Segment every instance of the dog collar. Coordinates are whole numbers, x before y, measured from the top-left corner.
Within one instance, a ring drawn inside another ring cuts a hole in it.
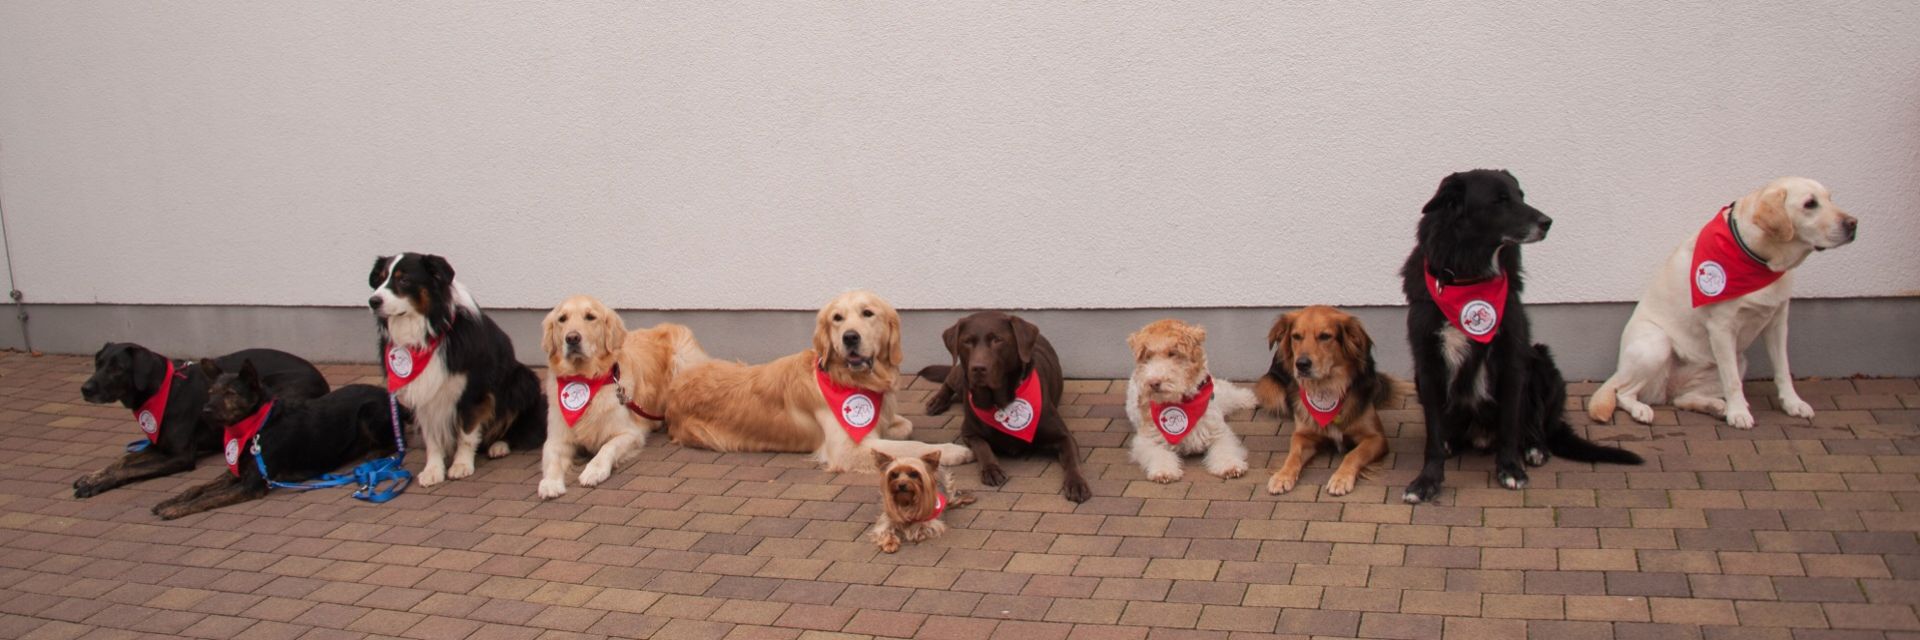
[[[262,405],[255,413],[240,421],[225,427],[223,449],[224,459],[231,473],[236,477],[240,476],[239,463],[243,445],[259,432],[268,418],[275,403],[270,400]],[[255,450],[254,455],[260,455]]]
[[[878,421],[880,408],[884,399],[884,393],[851,386],[845,386],[835,383],[822,367],[816,365],[815,372],[816,383],[828,406],[844,431],[858,445],[874,428]]]
[[[556,375],[557,401],[567,427],[572,428],[584,414],[593,399],[605,385],[618,379],[618,365],[616,364],[605,373],[597,377]]]
[[[424,348],[416,349],[391,343],[385,355],[387,386],[389,393],[396,392],[411,383],[425,371],[445,335],[435,336]]]
[[[1149,401],[1149,418],[1169,444],[1177,445],[1191,432],[1191,428],[1205,413],[1213,396],[1213,379],[1209,376],[1193,394],[1176,403],[1164,403]]]
[[[1739,234],[1734,218],[1734,204],[1730,203],[1703,226],[1696,238],[1691,262],[1690,281],[1692,307],[1696,308],[1737,298],[1769,286],[1780,279],[1785,273],[1773,271],[1768,264],[1749,248]]]
[[[655,414],[647,411],[636,400],[627,398],[624,387],[616,386],[616,390],[619,395],[623,405],[631,412],[643,418],[656,421],[664,421],[664,416]],[[620,380],[617,362],[610,370],[613,376],[612,380],[617,386]]]
[[[947,508],[949,503],[947,496],[942,492],[936,491],[936,500],[933,508],[930,514],[924,518],[914,521],[916,523],[923,523],[932,521],[939,518]]]
[[[1484,344],[1491,342],[1504,318],[1504,307],[1507,299],[1510,280],[1504,270],[1488,279],[1470,283],[1441,284],[1428,267],[1423,266],[1424,279],[1430,295],[1450,324],[1474,341]]]
[[[1336,420],[1340,413],[1345,397],[1345,391],[1328,401],[1324,400],[1317,401],[1303,383],[1300,387],[1300,397],[1302,404],[1313,419],[1323,430]]]
[[[1035,426],[1043,407],[1043,400],[1037,368],[1030,370],[1016,390],[1015,397],[1008,405],[992,411],[981,409],[972,403],[970,390],[967,405],[975,417],[986,424],[1001,432],[1029,443],[1033,441],[1037,430]]]
[[[183,379],[187,376],[183,372],[179,372],[171,359],[166,359],[167,369],[158,391],[141,404],[133,413],[137,425],[150,444],[157,444],[173,382],[176,377]]]

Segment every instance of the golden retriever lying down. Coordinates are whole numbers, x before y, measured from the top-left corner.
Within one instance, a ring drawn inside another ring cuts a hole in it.
[[[581,486],[594,486],[607,479],[615,468],[627,464],[645,443],[646,433],[659,425],[667,390],[675,374],[708,359],[687,327],[664,323],[650,329],[629,332],[616,312],[589,296],[574,296],[553,309],[544,319],[542,344],[550,364],[543,386],[548,405],[547,434],[538,493],[543,499],[557,498],[566,492],[565,478],[577,450],[583,449],[594,455],[579,476]]]
[[[902,355],[898,314],[886,300],[868,291],[853,291],[838,296],[818,312],[812,348],[760,366],[712,360],[676,376],[668,393],[666,418],[670,437],[681,445],[731,452],[809,452],[830,471],[874,470],[874,450],[896,458],[917,458],[931,451],[939,452],[942,466],[971,462],[971,451],[957,444],[930,444],[905,440],[913,424],[898,414],[894,388]]]

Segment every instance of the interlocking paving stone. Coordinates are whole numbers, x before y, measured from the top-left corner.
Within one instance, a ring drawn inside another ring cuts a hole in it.
[[[820,473],[800,455],[724,454],[680,448],[657,434],[636,460],[599,488],[571,487],[565,498],[545,503],[533,496],[537,453],[481,462],[476,475],[374,506],[349,499],[346,489],[288,493],[166,523],[148,513],[162,499],[226,471],[211,457],[190,473],[138,483],[85,500],[71,498],[70,482],[110,462],[134,434],[124,409],[83,404],[76,389],[90,371],[86,358],[0,353],[0,357],[0,637],[415,638],[827,638],[831,637],[1022,638],[1554,638],[1910,638],[1920,631],[1920,515],[1905,509],[1920,503],[1920,384],[1909,380],[1809,380],[1800,390],[1823,413],[1809,421],[1780,414],[1764,382],[1748,386],[1761,427],[1737,432],[1708,417],[1661,408],[1656,425],[1588,424],[1581,411],[1592,383],[1573,384],[1569,420],[1591,437],[1635,449],[1650,460],[1639,469],[1555,461],[1531,472],[1531,489],[1517,492],[1490,487],[1491,460],[1472,454],[1449,463],[1448,488],[1433,505],[1401,505],[1398,490],[1417,472],[1424,429],[1414,405],[1382,412],[1392,452],[1352,494],[1334,499],[1320,488],[1334,461],[1319,455],[1291,494],[1267,496],[1265,477],[1285,454],[1286,432],[1270,416],[1234,416],[1254,469],[1241,479],[1218,480],[1189,458],[1183,481],[1152,483],[1127,459],[1123,380],[1070,380],[1064,406],[1097,498],[1076,506],[1059,497],[1060,469],[1046,456],[1004,459],[1011,483],[984,489],[972,464],[952,469],[958,485],[980,501],[948,512],[949,534],[887,556],[862,537],[878,511],[873,476]],[[921,441],[952,440],[960,419],[919,414],[931,382],[906,378],[898,395]],[[335,383],[378,381],[373,366],[327,364],[322,368]]]

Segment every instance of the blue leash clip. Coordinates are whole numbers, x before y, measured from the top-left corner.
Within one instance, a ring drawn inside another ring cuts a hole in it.
[[[262,457],[258,433],[251,447],[259,471],[270,487],[300,490],[311,490],[356,484],[360,487],[351,495],[355,498],[377,504],[387,502],[401,494],[412,483],[413,473],[403,468],[405,451],[403,430],[399,420],[396,397],[389,393],[389,409],[396,442],[396,455],[363,462],[348,473],[330,473],[302,483],[290,483],[275,481],[269,476]]]

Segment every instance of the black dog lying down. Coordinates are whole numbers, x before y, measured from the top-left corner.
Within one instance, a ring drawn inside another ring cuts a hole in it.
[[[211,376],[190,361],[174,361],[134,343],[108,343],[96,353],[94,374],[80,387],[84,400],[97,404],[118,402],[133,412],[136,425],[148,439],[146,448],[130,453],[104,469],[82,477],[73,483],[75,498],[87,498],[124,484],[194,469],[197,457],[219,450],[223,424],[204,419],[201,412],[206,403]],[[221,367],[238,369],[244,361],[254,362],[262,385],[275,396],[304,399],[322,397],[330,388],[319,370],[302,358],[276,350],[248,349],[211,360]]]
[[[154,506],[153,513],[166,520],[264,497],[269,489],[267,478],[281,482],[301,482],[332,471],[373,454],[388,455],[397,447],[387,391],[371,385],[348,385],[313,400],[273,396],[251,361],[244,361],[235,372],[223,372],[217,363],[204,359],[198,366],[215,378],[203,412],[210,423],[239,426],[225,429],[223,450],[230,472]],[[393,406],[403,427],[411,417],[404,408]],[[254,448],[256,441],[269,476],[263,476]],[[257,426],[257,440],[244,434]]]

